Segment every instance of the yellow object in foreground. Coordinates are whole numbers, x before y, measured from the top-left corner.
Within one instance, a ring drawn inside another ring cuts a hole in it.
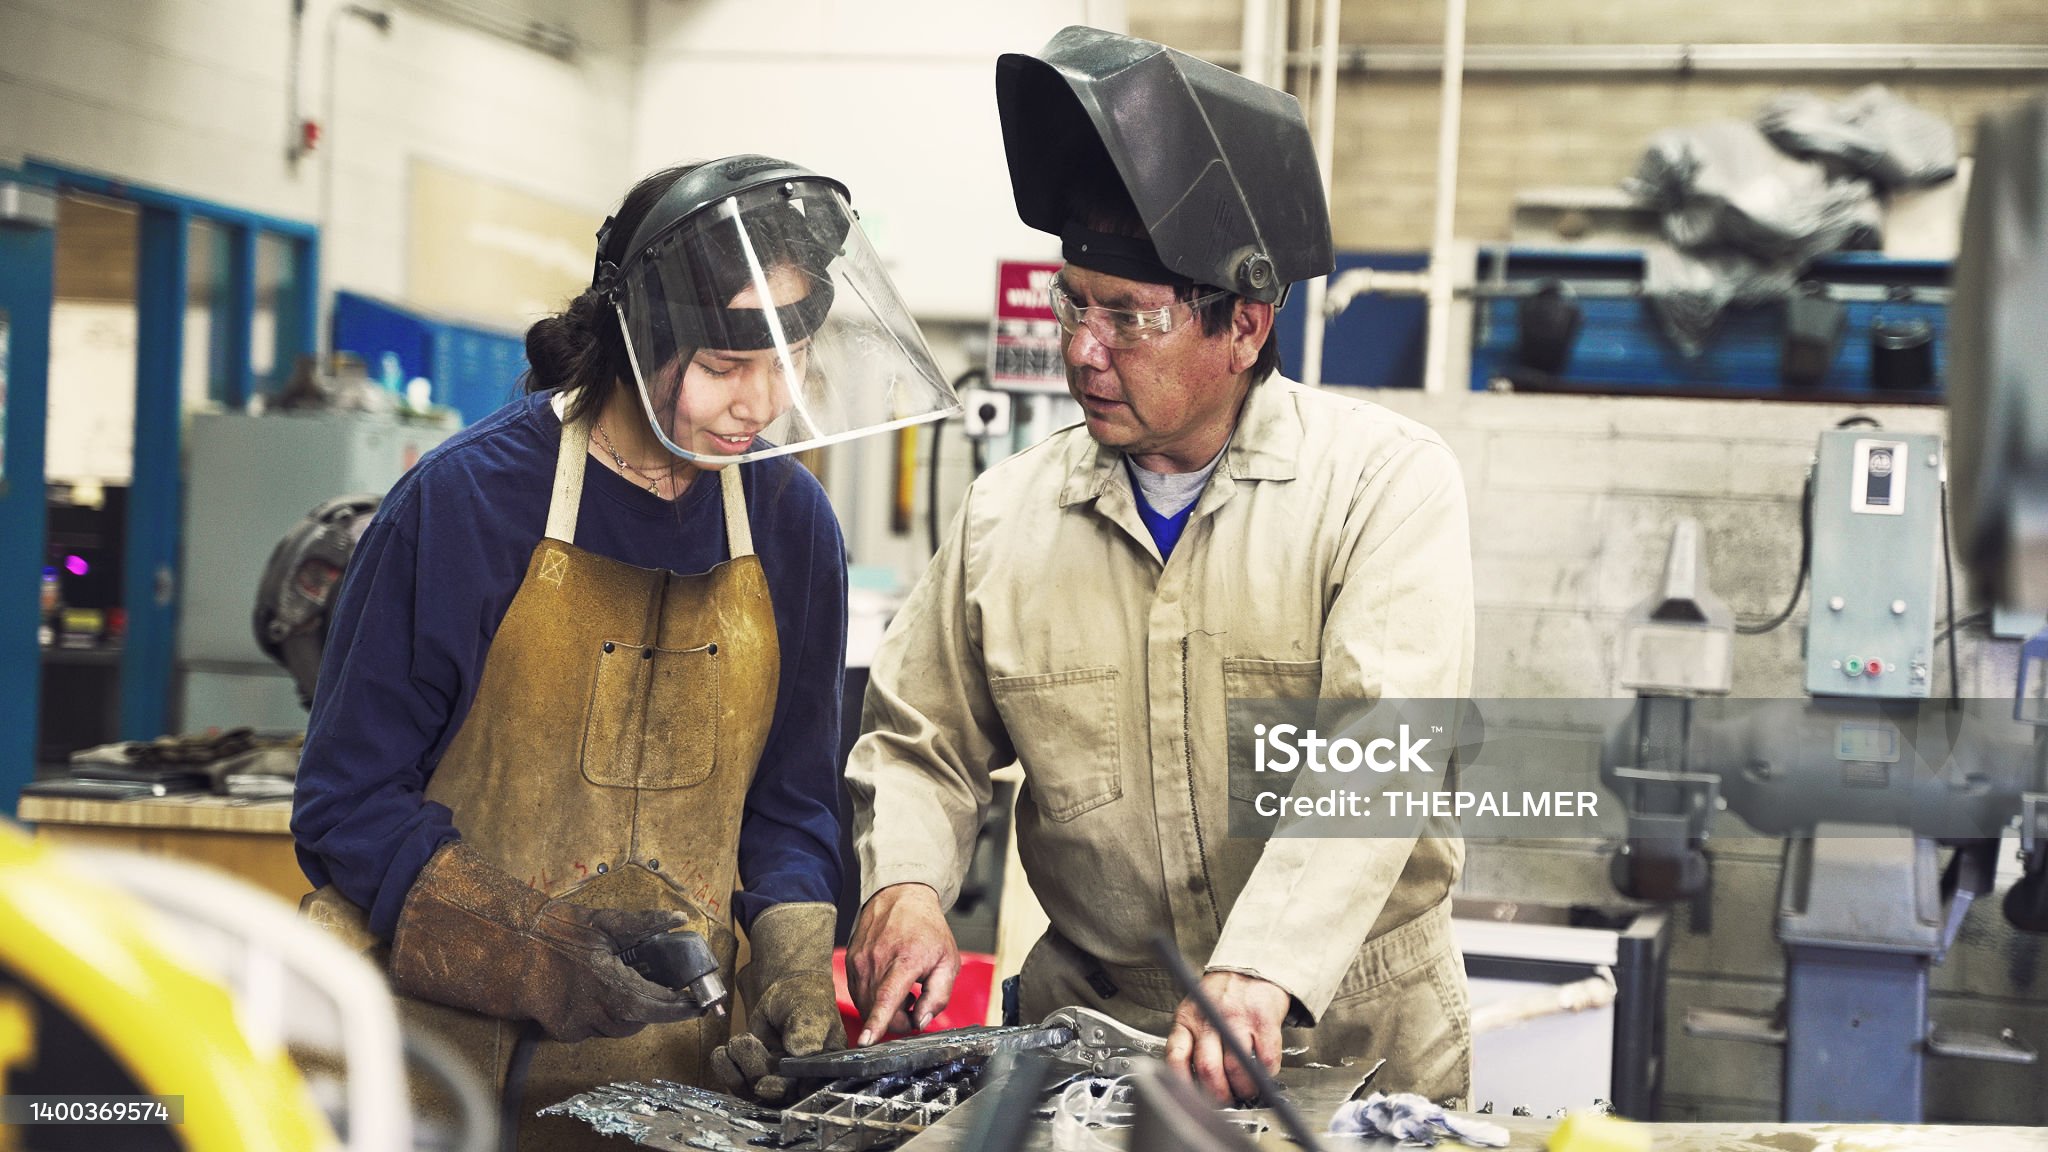
[[[155,916],[131,896],[78,876],[58,851],[36,841],[6,820],[0,820],[0,987],[17,982],[87,1034],[135,1082],[127,1091],[184,1097],[183,1123],[175,1130],[188,1152],[324,1152],[340,1144],[284,1050],[256,1053],[236,1022],[234,1003],[225,988],[187,965],[150,933]],[[119,1087],[84,1083],[45,1090],[76,1094],[113,1094]]]
[[[1652,1147],[1649,1128],[1627,1120],[1594,1112],[1580,1112],[1568,1115],[1548,1139],[1547,1148],[1552,1152],[1646,1152]]]

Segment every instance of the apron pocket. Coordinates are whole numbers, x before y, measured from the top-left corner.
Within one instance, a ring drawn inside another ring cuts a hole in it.
[[[1122,797],[1117,702],[1119,672],[1113,666],[1037,675],[995,678],[989,687],[1012,739],[1033,801],[1048,819],[1063,823]]]
[[[721,712],[719,657],[716,645],[676,649],[609,642],[599,654],[583,744],[582,771],[587,780],[599,786],[668,789],[694,785],[708,779],[715,766]]]

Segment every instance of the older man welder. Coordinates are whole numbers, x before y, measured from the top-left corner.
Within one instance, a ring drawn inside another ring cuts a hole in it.
[[[1061,236],[1066,264],[1052,286],[1070,388],[1086,419],[978,478],[942,547],[891,629],[873,666],[864,735],[849,764],[866,898],[848,958],[854,994],[867,1016],[860,1041],[928,1021],[947,1002],[959,959],[942,913],[957,894],[995,768],[1017,759],[1027,780],[1017,814],[1018,850],[1052,925],[1022,967],[1022,1013],[1036,1019],[1060,1005],[1085,1005],[1169,1038],[1169,1058],[1220,1098],[1253,1096],[1253,1079],[1225,1056],[1219,1036],[1149,958],[1147,940],[1163,931],[1204,968],[1203,987],[1260,1062],[1277,1069],[1284,1045],[1308,1044],[1311,1058],[1387,1057],[1381,1083],[1446,1099],[1468,1093],[1470,1040],[1463,966],[1450,936],[1449,897],[1463,859],[1456,839],[1238,839],[1227,836],[1225,700],[1237,697],[1462,698],[1469,689],[1474,624],[1466,504],[1457,460],[1431,430],[1362,400],[1305,388],[1278,376],[1273,313],[1290,284],[1333,268],[1328,212],[1306,127],[1294,98],[1144,40],[1069,27],[1038,58],[1006,54],[997,65],[997,92],[1016,205],[1026,224]]]

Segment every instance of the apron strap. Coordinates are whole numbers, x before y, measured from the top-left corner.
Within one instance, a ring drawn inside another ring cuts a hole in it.
[[[719,470],[722,491],[725,516],[731,559],[754,554],[749,521],[741,482],[740,465],[732,464]]]
[[[588,418],[563,425],[547,522],[546,537],[573,544],[579,512],[582,484],[587,460],[591,425]],[[730,554],[734,558],[754,554],[754,550],[739,465],[729,465],[719,471]]]
[[[559,446],[554,485],[549,507],[545,536],[573,545],[580,506],[580,500],[590,437],[590,420],[586,417],[564,425]]]

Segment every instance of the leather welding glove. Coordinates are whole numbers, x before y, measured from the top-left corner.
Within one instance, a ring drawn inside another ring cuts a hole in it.
[[[752,957],[737,978],[745,1002],[748,1030],[714,1051],[711,1062],[714,1073],[732,1095],[747,1095],[766,1103],[786,1102],[794,1083],[777,1072],[783,1056],[809,1056],[846,1047],[844,1026],[839,1013],[832,968],[836,907],[826,902],[776,904],[757,915],[748,934]]]
[[[685,923],[675,912],[594,909],[542,894],[489,863],[477,852],[458,841],[439,850],[418,875],[398,916],[389,968],[394,988],[405,994],[506,1019],[537,1021],[552,1040],[572,1042],[599,1036],[631,1036],[647,1024],[691,1019],[698,1014],[692,999],[644,979],[616,957],[620,949]]]

